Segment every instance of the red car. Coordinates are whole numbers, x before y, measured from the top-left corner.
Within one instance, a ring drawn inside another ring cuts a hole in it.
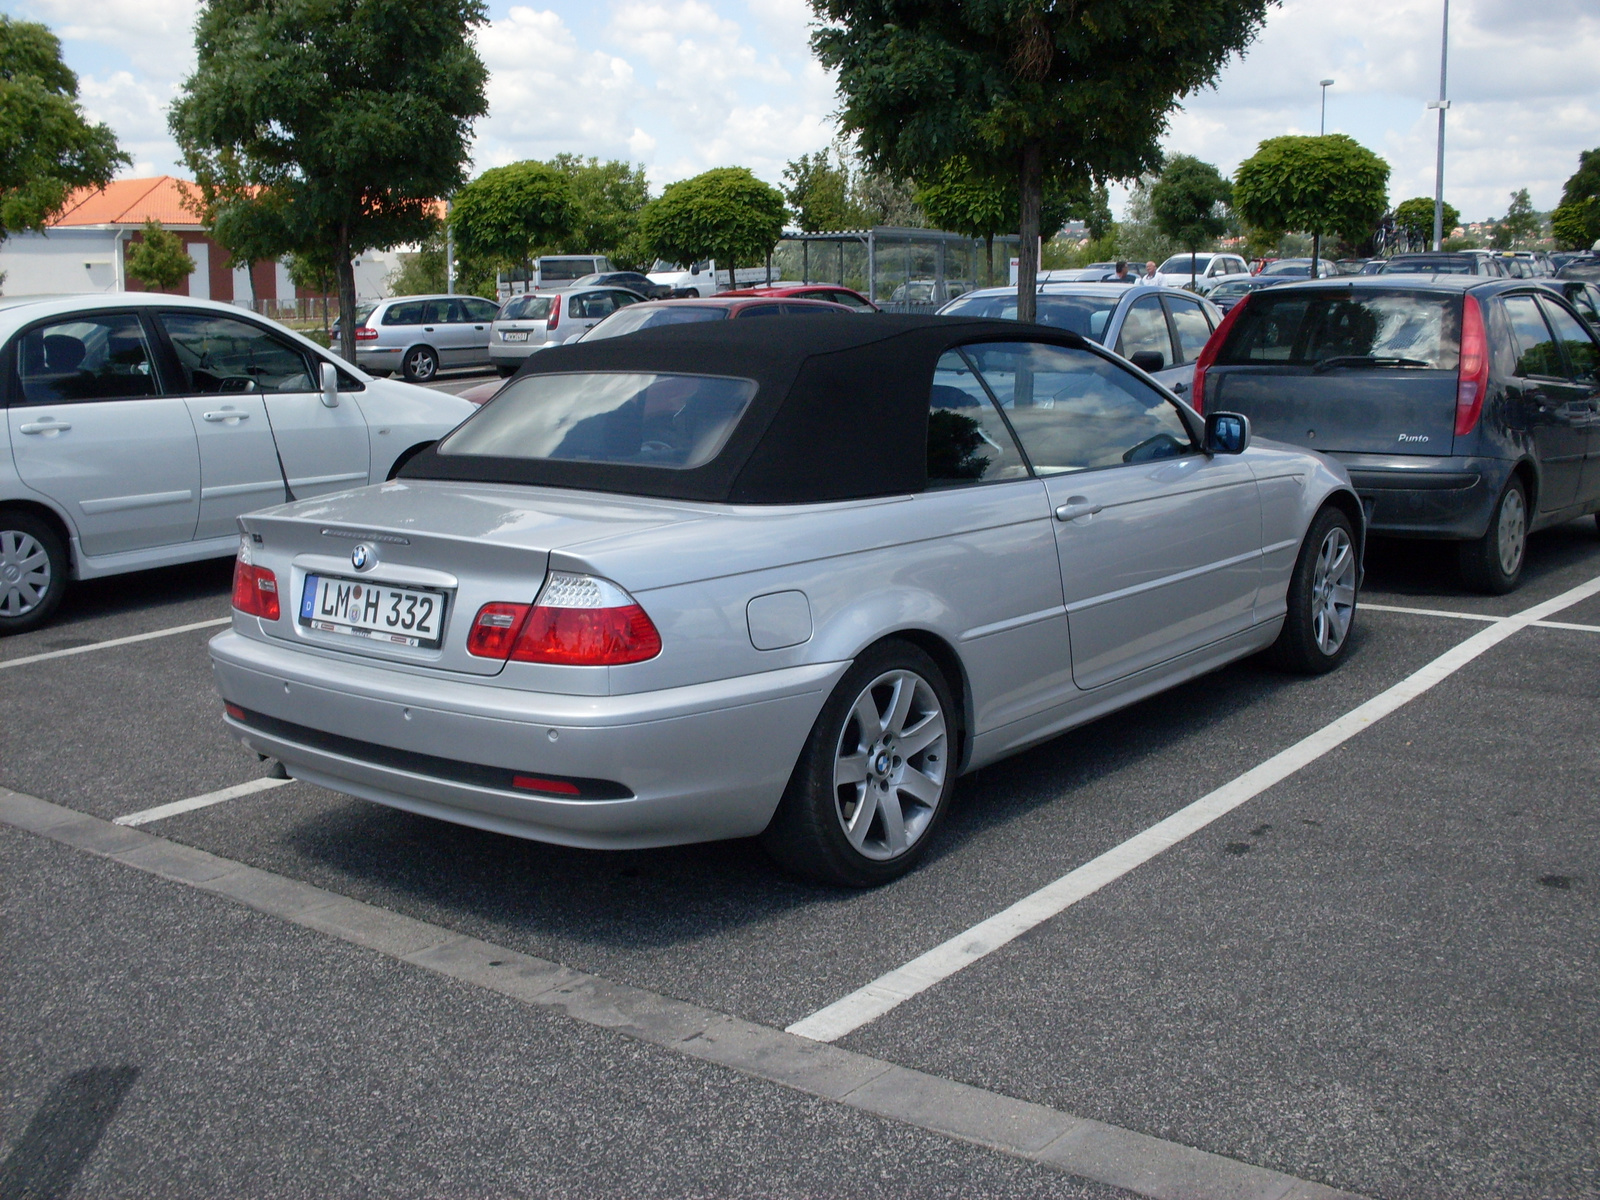
[[[854,311],[863,313],[880,311],[872,301],[858,292],[841,286],[821,284],[777,284],[723,292],[717,297],[788,297],[827,301],[845,305]]]

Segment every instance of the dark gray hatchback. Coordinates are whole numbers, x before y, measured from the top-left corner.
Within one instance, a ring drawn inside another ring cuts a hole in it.
[[[1256,434],[1327,453],[1345,465],[1367,510],[1372,534],[1457,540],[1463,576],[1472,587],[1498,594],[1519,584],[1528,532],[1600,510],[1600,342],[1562,296],[1529,281],[1468,276],[1407,278],[1379,275],[1283,285],[1250,294],[1230,311],[1197,363],[1192,405],[1247,414]]]

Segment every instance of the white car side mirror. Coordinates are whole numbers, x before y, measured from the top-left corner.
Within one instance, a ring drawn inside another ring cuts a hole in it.
[[[338,370],[333,364],[323,361],[320,368],[321,396],[322,403],[329,408],[335,408],[339,405],[338,382]]]

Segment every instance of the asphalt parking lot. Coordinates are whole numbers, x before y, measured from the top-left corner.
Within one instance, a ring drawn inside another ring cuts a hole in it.
[[[1465,594],[1442,547],[1375,544],[1350,659],[1331,677],[1300,680],[1245,661],[966,778],[926,864],[889,888],[847,895],[788,881],[748,842],[619,854],[568,850],[467,830],[276,779],[222,729],[204,643],[228,618],[227,561],[84,584],[51,626],[0,644],[0,978],[0,1196],[42,1195],[1083,1196],[1600,1196],[1600,822],[1594,710],[1600,689],[1600,536],[1588,520],[1534,536],[1522,590],[1501,599]]]

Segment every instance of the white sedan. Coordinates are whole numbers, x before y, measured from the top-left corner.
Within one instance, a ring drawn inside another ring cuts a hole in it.
[[[0,299],[0,342],[3,346],[7,453],[0,454],[0,635],[24,631],[49,619],[70,579],[85,579],[234,554],[240,515],[258,508],[389,479],[402,464],[474,411],[472,404],[440,392],[373,378],[309,340],[237,307],[158,293]]]

